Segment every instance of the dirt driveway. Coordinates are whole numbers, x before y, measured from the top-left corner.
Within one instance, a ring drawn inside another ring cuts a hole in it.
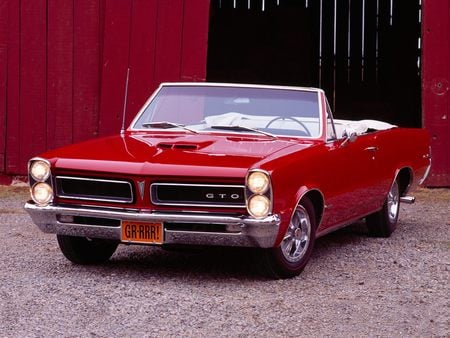
[[[121,246],[108,264],[91,267],[76,266],[65,260],[59,251],[54,236],[41,233],[21,207],[28,195],[25,188],[0,187],[0,337],[39,337],[62,336],[67,337],[186,336],[191,337],[240,336],[289,337],[308,336],[374,336],[411,337],[450,336],[450,254],[450,190],[422,190],[417,193],[418,200],[415,205],[402,205],[398,230],[388,239],[367,238],[363,225],[356,225],[320,239],[309,265],[299,277],[287,280],[267,280],[257,274],[249,250],[216,249],[197,253],[166,252],[154,247]]]

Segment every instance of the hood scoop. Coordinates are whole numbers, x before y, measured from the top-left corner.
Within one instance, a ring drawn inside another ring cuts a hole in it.
[[[179,150],[197,150],[199,149],[199,145],[195,144],[183,143],[168,143],[162,142],[158,144],[157,143],[157,148],[163,149],[166,150],[170,149]]]

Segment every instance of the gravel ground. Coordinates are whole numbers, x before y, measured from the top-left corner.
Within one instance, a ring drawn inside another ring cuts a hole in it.
[[[0,187],[0,251],[0,337],[142,337],[179,336],[188,337],[209,336],[261,336],[265,337],[286,336],[335,336],[450,337],[449,273],[450,269],[450,190],[419,190],[416,205],[402,205],[398,230],[388,239],[367,238],[364,225],[355,225],[319,239],[309,265],[299,277],[287,280],[267,280],[257,274],[249,250],[217,249],[194,253],[167,252],[154,247],[120,246],[110,262],[101,266],[83,267],[72,265],[60,253],[54,236],[41,233],[21,207],[27,197],[24,188]]]

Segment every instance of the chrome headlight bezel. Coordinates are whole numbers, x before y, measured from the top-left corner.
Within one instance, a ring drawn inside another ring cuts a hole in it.
[[[52,181],[51,165],[49,161],[43,158],[36,157],[31,159],[28,163],[28,174],[30,189],[30,194],[32,199],[36,204],[40,206],[44,206],[49,204],[53,201],[54,197],[53,180]],[[47,197],[43,199],[37,197],[37,189],[42,188],[47,190],[49,193]]]
[[[267,173],[264,172],[259,170],[255,170],[251,172],[250,171],[247,177],[247,186],[250,191],[255,194],[264,194],[269,189],[270,183],[270,179]]]
[[[261,169],[252,169],[247,172],[245,183],[246,183],[245,195],[246,199],[246,205],[248,213],[253,217],[257,219],[261,219],[269,216],[272,212],[273,203],[272,192],[272,187],[270,174],[266,171]],[[266,205],[264,212],[259,212],[257,206],[261,207],[261,203],[265,203]],[[258,199],[259,204],[255,204],[256,199]],[[258,182],[252,181],[254,180]]]
[[[264,195],[254,194],[249,198],[248,203],[248,208],[249,212],[253,217],[258,218],[262,218],[268,216],[271,206],[271,202],[268,197]]]
[[[31,189],[31,196],[34,202],[40,206],[45,206],[52,202],[53,200],[54,193],[53,192],[53,188],[47,183],[42,182],[38,182],[32,186]],[[42,195],[42,191],[46,193],[46,195]],[[39,196],[45,197],[43,198],[39,198]]]
[[[30,161],[29,168],[29,173],[32,178],[37,182],[45,182],[49,177],[51,173],[50,163],[48,161],[40,159],[37,159],[33,161]]]

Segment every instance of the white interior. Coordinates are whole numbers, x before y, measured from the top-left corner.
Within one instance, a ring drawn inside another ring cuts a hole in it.
[[[385,122],[374,120],[363,120],[357,121],[347,120],[335,119],[334,122],[336,133],[337,138],[343,137],[344,129],[352,129],[356,131],[357,135],[361,135],[365,133],[370,129],[375,130],[384,130],[391,129],[397,126]]]

